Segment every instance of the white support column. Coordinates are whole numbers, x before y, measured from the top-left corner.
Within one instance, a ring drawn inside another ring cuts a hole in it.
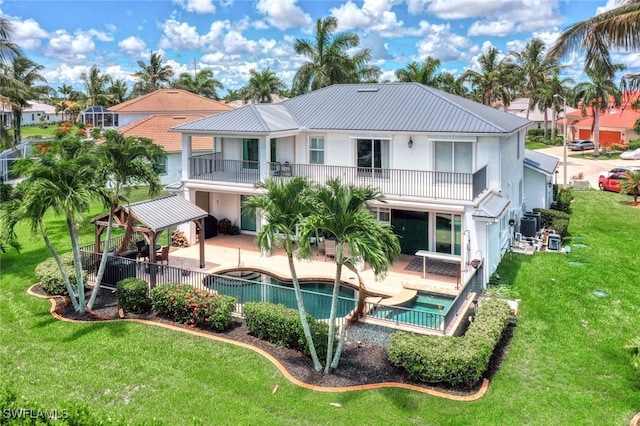
[[[269,176],[269,171],[270,153],[271,153],[270,146],[270,135],[263,136],[259,140],[259,158],[260,176],[260,180],[265,181]]]
[[[192,151],[191,136],[183,133],[182,136],[182,148],[181,165],[182,167],[181,178],[183,182],[189,178],[190,172],[190,159],[192,155]]]

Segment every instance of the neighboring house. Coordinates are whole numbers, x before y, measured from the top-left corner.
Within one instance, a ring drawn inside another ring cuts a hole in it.
[[[173,115],[196,114],[202,114],[206,116],[217,114],[224,111],[232,110],[233,108],[220,102],[204,97],[182,89],[161,89],[150,93],[108,108],[109,111],[117,114],[118,127],[126,126],[130,123],[147,117],[151,115],[169,114]]]
[[[246,197],[257,193],[253,183],[270,177],[305,176],[319,184],[337,176],[345,184],[366,185],[378,188],[385,195],[387,203],[374,203],[371,208],[378,219],[391,224],[401,243],[402,252],[413,255],[420,250],[460,257],[464,269],[463,284],[475,275],[472,259],[484,260],[480,267],[483,283],[494,272],[510,242],[510,219],[518,223],[523,211],[524,141],[528,120],[416,83],[334,85],[275,104],[255,104],[174,127],[173,131],[182,133],[182,176],[185,197],[219,219],[226,218],[234,222],[247,234],[259,230],[261,218],[249,214],[240,207]],[[209,137],[209,154],[194,156],[194,137]],[[186,229],[190,241],[195,242],[195,228]]]
[[[550,129],[553,127],[553,116],[554,112],[553,108],[547,108],[545,118],[545,111],[540,110],[536,105],[533,110],[529,110],[529,98],[516,98],[511,102],[507,108],[500,106],[499,109],[517,116],[530,120],[531,122],[528,127],[528,129],[545,129],[545,119],[547,122],[547,128]],[[567,106],[567,115],[577,110],[568,106]],[[557,113],[556,120],[558,120],[565,115],[561,111]],[[563,130],[559,130],[559,135]]]
[[[640,118],[640,111],[637,111],[630,107],[618,110],[610,110],[601,115],[599,121],[599,142],[600,146],[611,147],[612,144],[626,144],[630,141],[640,139],[640,137],[634,129],[636,121]],[[593,127],[593,116],[590,115],[573,122],[570,126],[571,130],[569,133],[575,137],[572,139],[584,139],[593,140],[592,125]]]
[[[541,153],[537,151],[525,150],[523,188],[523,208],[530,211],[534,208],[550,208],[553,201],[553,185],[556,179],[556,171],[560,162],[556,157]]]
[[[55,124],[62,121],[61,113],[57,112],[55,107],[47,104],[41,103],[37,101],[28,101],[29,106],[25,107],[22,111],[22,126],[38,125],[42,122],[49,124]],[[10,106],[6,104],[0,103],[0,119],[5,127],[10,127],[13,114]]]
[[[235,100],[227,103],[226,104],[234,108],[239,108],[246,105],[251,104],[257,103],[251,100],[245,101],[241,99],[237,100]],[[280,102],[289,99],[285,97],[277,94],[272,94],[272,103],[276,103]]]
[[[169,132],[169,128],[205,117],[205,114],[172,115],[164,114],[162,115],[153,115],[131,123],[116,130],[126,136],[134,136],[143,137],[151,139],[158,145],[162,146],[167,153],[167,155],[161,167],[165,171],[159,176],[163,185],[171,185],[173,190],[182,188],[180,184],[182,173],[182,140],[180,134],[173,132]],[[211,140],[207,137],[194,137],[192,147],[194,153],[210,151]]]

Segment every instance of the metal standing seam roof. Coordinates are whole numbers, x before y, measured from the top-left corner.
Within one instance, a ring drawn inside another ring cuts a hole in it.
[[[558,166],[560,161],[556,157],[546,154],[531,150],[525,149],[525,153],[524,164],[534,168],[546,174],[550,175],[554,174]]]
[[[473,218],[486,219],[498,219],[504,214],[511,203],[509,199],[503,197],[497,194],[493,193],[483,200],[474,210],[472,214]]]
[[[131,216],[145,225],[155,232],[165,229],[171,226],[192,221],[206,217],[208,213],[196,205],[176,194],[173,194],[154,199],[142,201],[125,206]]]
[[[382,84],[355,84],[333,85],[275,104],[254,104],[182,125],[174,127],[174,131],[245,132],[272,132],[295,129],[332,130],[353,130],[487,134],[509,134],[530,124],[529,120],[417,83],[386,83]]]

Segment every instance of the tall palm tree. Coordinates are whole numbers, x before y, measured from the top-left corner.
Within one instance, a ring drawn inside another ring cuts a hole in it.
[[[241,99],[241,95],[240,90],[228,89],[227,91],[227,95],[224,96],[224,100],[228,103],[236,100],[240,100]]]
[[[15,57],[21,54],[20,48],[13,42],[11,41],[12,33],[12,26],[11,22],[7,19],[0,17],[0,64],[7,63],[11,62]]]
[[[173,75],[174,75],[174,71],[170,65],[162,65],[162,56],[156,52],[151,52],[148,66],[143,60],[138,60],[137,63],[141,69],[133,74],[137,81],[134,86],[133,90],[136,96],[143,95],[168,86]]]
[[[468,95],[468,90],[464,83],[463,79],[455,77],[453,74],[445,71],[439,74],[439,81],[438,88],[448,93],[464,97]]]
[[[401,82],[416,82],[433,87],[438,87],[440,82],[439,77],[440,77],[437,71],[441,64],[440,60],[427,56],[422,63],[414,62],[416,61],[410,63],[403,68],[396,70],[395,73],[397,80]]]
[[[574,89],[575,95],[583,114],[586,115],[586,109],[591,108],[593,116],[592,133],[594,144],[594,156],[599,156],[599,124],[601,112],[612,106],[620,106],[621,102],[621,92],[609,76],[607,72],[597,68],[591,70],[587,70],[587,75],[591,81],[583,82],[577,84]],[[619,70],[624,67],[617,64],[614,68]]]
[[[16,224],[27,221],[35,231],[39,231],[59,268],[74,308],[78,312],[85,312],[84,280],[78,230],[78,225],[83,219],[90,206],[91,197],[103,195],[104,182],[99,182],[97,172],[99,164],[94,150],[95,146],[92,141],[81,140],[76,137],[69,137],[52,141],[47,152],[35,157],[19,159],[14,167],[14,171],[25,178],[21,185],[21,196],[13,198],[8,205],[2,209],[2,221],[13,236]],[[71,283],[68,272],[63,264],[57,251],[50,241],[43,219],[49,210],[64,215],[71,240],[74,262],[75,284]]]
[[[281,94],[286,88],[286,84],[271,70],[268,67],[260,72],[253,69],[249,71],[250,75],[248,83],[240,91],[242,97],[245,102],[252,101],[259,103],[272,103],[272,94]]]
[[[572,95],[573,91],[570,85],[574,85],[575,81],[571,78],[560,78],[556,72],[543,86],[545,91],[552,93],[552,101],[550,106],[552,109],[552,115],[551,119],[552,121],[553,141],[557,135],[557,125],[558,115],[561,110],[566,121],[566,113],[563,109],[565,103],[570,104],[569,99]],[[566,99],[567,101],[563,103],[562,98]],[[563,138],[567,138],[565,134]]]
[[[113,215],[122,201],[126,201],[128,194],[133,187],[138,185],[147,186],[150,195],[155,195],[160,191],[161,186],[157,164],[166,154],[162,147],[153,143],[151,139],[131,136],[125,137],[119,132],[113,130],[105,132],[103,142],[96,148],[96,155],[100,161],[99,176],[100,181],[111,183],[105,190],[109,211],[109,215],[106,238],[100,265],[96,278],[95,286],[88,303],[88,309],[92,308],[98,293],[100,284],[106,267],[107,255],[110,249],[110,240],[112,228]],[[131,235],[127,228],[127,234],[123,240],[123,245],[127,245]],[[122,245],[115,253],[120,253],[123,249]]]
[[[315,39],[311,40],[297,39],[294,44],[294,50],[297,54],[305,56],[308,60],[299,68],[294,77],[293,88],[296,93],[304,93],[338,83],[355,83],[377,77],[379,69],[373,66],[369,66],[368,62],[371,58],[371,53],[369,49],[362,49],[349,56],[348,50],[357,47],[360,42],[359,37],[354,33],[347,32],[335,33],[337,26],[337,21],[335,17],[330,16],[316,22]]]
[[[108,89],[107,85],[112,81],[110,75],[101,72],[99,68],[94,65],[89,68],[88,72],[83,72],[80,77],[81,81],[84,83],[86,92],[86,106],[91,106],[100,105],[104,106],[109,104],[110,97],[108,93]]]
[[[506,58],[499,59],[500,52],[493,46],[479,56],[480,71],[468,70],[461,76],[462,81],[470,83],[472,87],[477,90],[483,104],[493,106],[494,102],[500,100],[505,107],[509,105],[511,100],[511,87],[513,72]]]
[[[129,89],[128,85],[125,81],[120,79],[116,79],[116,80],[112,82],[110,86],[107,90],[111,98],[110,101],[111,105],[116,105],[121,103],[127,100],[127,93]]]
[[[299,250],[304,257],[310,250],[310,237],[316,232],[327,235],[336,240],[336,274],[333,288],[326,362],[324,372],[328,373],[338,365],[345,339],[346,326],[342,328],[337,348],[334,353],[334,344],[336,328],[336,315],[339,290],[341,281],[342,267],[345,263],[349,265],[349,269],[356,270],[355,263],[366,262],[372,268],[376,276],[383,276],[400,253],[400,245],[397,237],[388,226],[376,220],[367,208],[368,203],[375,201],[383,201],[383,194],[371,188],[351,186],[343,186],[338,179],[328,181],[326,185],[314,187],[307,197],[313,208],[313,214],[303,218],[300,222]],[[360,287],[360,292],[364,295],[366,289]],[[349,257],[345,260],[346,249],[348,249]]]
[[[509,56],[515,59],[514,68],[522,77],[520,90],[529,101],[529,106],[525,117],[529,119],[529,112],[533,110],[540,101],[537,96],[541,93],[538,87],[543,84],[554,74],[560,71],[557,59],[546,56],[544,43],[540,38],[535,38],[527,43],[522,52],[510,51]]]
[[[217,93],[216,89],[223,89],[224,87],[220,81],[214,78],[214,73],[210,70],[200,70],[193,76],[189,73],[184,73],[180,74],[177,80],[173,83],[173,87],[183,89],[211,99],[219,100],[220,99]]]
[[[309,182],[304,177],[293,177],[286,181],[270,179],[256,184],[256,188],[267,190],[265,195],[250,196],[242,205],[253,213],[260,210],[266,220],[266,224],[258,232],[256,240],[258,247],[269,252],[273,249],[273,245],[283,246],[287,256],[298,308],[302,325],[316,371],[321,371],[322,366],[318,358],[309,325],[299,282],[297,275],[293,257],[294,251],[292,236],[296,234],[297,225],[303,218],[311,213],[310,205],[304,202],[303,194],[309,190]],[[307,251],[304,255],[309,259],[310,255]],[[298,256],[302,257],[299,251]]]
[[[585,52],[585,70],[600,69],[599,73],[604,73],[608,79],[613,79],[616,71],[616,65],[611,61],[610,48],[617,48],[627,51],[637,51],[640,45],[640,0],[622,0],[619,7],[605,12],[583,21],[574,24],[563,31],[548,54],[555,58],[562,58],[572,52]]]
[[[17,147],[21,142],[22,110],[30,105],[28,101],[38,98],[39,94],[50,88],[47,86],[36,86],[35,83],[39,82],[46,83],[46,80],[42,74],[44,67],[34,62],[28,58],[20,55],[14,58],[5,68],[6,73],[15,83],[11,85],[0,88],[0,94],[8,98],[10,102],[12,111],[12,119],[13,135],[12,148]]]

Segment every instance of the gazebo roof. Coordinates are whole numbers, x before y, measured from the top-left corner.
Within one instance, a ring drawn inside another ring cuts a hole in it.
[[[119,217],[118,211],[129,215],[143,226],[156,233],[172,226],[201,219],[207,217],[208,213],[204,210],[187,200],[176,194],[172,194],[154,199],[139,202],[120,207],[114,216]],[[92,219],[92,223],[100,222],[108,219],[108,212],[102,215]]]

